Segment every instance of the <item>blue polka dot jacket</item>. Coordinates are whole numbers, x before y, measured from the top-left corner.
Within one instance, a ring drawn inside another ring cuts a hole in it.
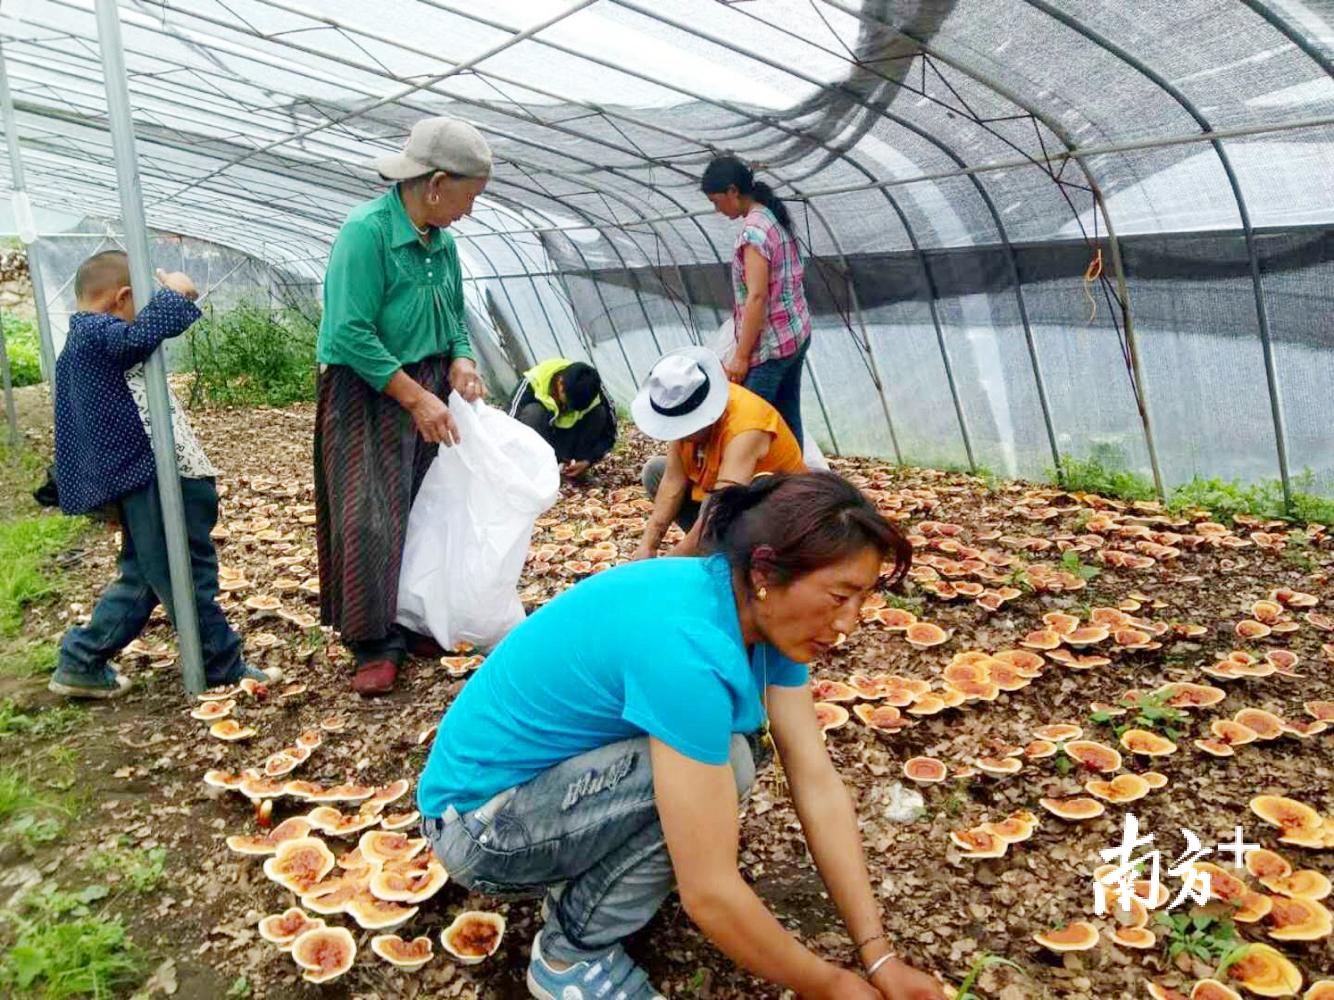
[[[202,315],[193,302],[173,291],[162,288],[129,324],[114,315],[79,312],[71,316],[68,338],[55,366],[55,441],[56,475],[60,506],[67,514],[82,514],[97,509],[147,485],[155,475],[151,445],[136,404],[127,385],[125,371],[146,360],[163,341],[181,334]]]

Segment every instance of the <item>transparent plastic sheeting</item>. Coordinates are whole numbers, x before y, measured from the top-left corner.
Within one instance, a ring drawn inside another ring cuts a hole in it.
[[[451,0],[126,0],[120,7],[147,217],[157,232],[154,263],[186,267],[220,305],[246,300],[313,309],[330,243],[350,208],[383,188],[366,161],[401,144],[413,120],[442,113],[466,118],[483,130],[496,154],[496,173],[473,217],[457,223],[471,323],[487,365],[504,386],[528,363],[557,353],[596,362],[616,399],[626,402],[660,351],[712,342],[732,308],[728,271],[736,224],[711,213],[697,186],[704,163],[719,151],[741,154],[791,203],[816,321],[804,393],[807,422],[827,449],[941,465],[974,462],[1006,475],[1043,476],[1058,452],[1151,470],[1142,399],[1166,486],[1200,475],[1259,480],[1278,476],[1280,439],[1293,477],[1310,468],[1316,489],[1334,493],[1330,303],[1334,182],[1334,6],[1324,0],[1179,0],[1173,3],[1047,0],[498,0],[482,5]],[[92,0],[5,0],[0,27],[32,203],[83,217],[87,237],[43,239],[43,265],[57,336],[69,307],[68,278],[81,255],[114,239],[116,196]],[[1133,345],[1140,361],[1139,400],[1128,357]]]

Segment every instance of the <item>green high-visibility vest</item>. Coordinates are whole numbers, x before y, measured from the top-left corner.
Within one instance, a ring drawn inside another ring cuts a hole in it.
[[[578,412],[562,412],[552,392],[552,382],[555,376],[573,363],[570,359],[555,358],[542,362],[523,373],[538,402],[553,415],[553,425],[561,429],[569,429],[601,403],[600,393],[589,406]]]

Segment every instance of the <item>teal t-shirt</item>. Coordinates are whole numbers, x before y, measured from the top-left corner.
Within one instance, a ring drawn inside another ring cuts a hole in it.
[[[419,783],[418,804],[423,816],[440,817],[451,804],[461,813],[478,807],[502,790],[521,784],[563,761],[614,742],[650,735],[691,758],[714,766],[728,761],[732,733],[753,733],[764,725],[763,684],[797,687],[807,682],[807,669],[761,643],[748,655],[743,644],[728,564],[717,556],[708,558],[661,558],[621,566],[590,578],[567,590],[514,629],[495,649],[445,713]]]

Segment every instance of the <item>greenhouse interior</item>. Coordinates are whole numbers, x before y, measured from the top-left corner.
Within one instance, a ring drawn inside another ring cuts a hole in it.
[[[1183,684],[1195,649],[1265,658],[1231,633],[1238,600],[1270,603],[1248,615],[1301,653],[1312,726],[1334,719],[1334,622],[1312,603],[1329,596],[1334,549],[1320,524],[1334,517],[1334,4],[1323,0],[393,0],[5,0],[0,7],[0,71],[7,156],[0,153],[0,230],[26,262],[36,387],[51,380],[74,314],[79,263],[105,249],[128,249],[133,271],[146,265],[191,276],[209,321],[248,309],[306,337],[311,385],[330,252],[350,212],[387,189],[372,160],[401,150],[415,122],[441,115],[471,123],[489,145],[494,167],[471,212],[450,225],[462,274],[468,337],[497,406],[546,358],[592,364],[628,433],[631,405],[664,353],[733,339],[736,224],[709,204],[700,179],[715,156],[740,157],[786,204],[804,271],[812,332],[799,386],[805,431],[835,468],[868,490],[905,491],[891,506],[908,525],[1033,512],[1023,530],[969,521],[976,545],[1056,530],[1044,511],[1081,509],[1052,544],[1030,538],[1024,559],[1052,558],[1091,589],[1186,546],[1170,598],[1130,575],[1131,590],[1032,605],[1035,613],[1120,616],[1160,606],[1189,652],[1164,652],[1160,681]],[[871,870],[884,894],[917,897],[896,928],[910,962],[955,985],[957,998],[1239,997],[1236,969],[1269,959],[1218,948],[1210,923],[1149,972],[1127,938],[1083,955],[1082,945],[1033,946],[1036,916],[1005,947],[1004,916],[1006,874],[988,874],[986,914],[958,917],[973,889],[967,881],[930,883],[938,843],[914,876]],[[37,996],[312,996],[287,956],[244,938],[277,898],[233,903],[183,877],[159,922],[198,904],[216,925],[186,953],[66,992],[0,958],[0,992]],[[793,997],[721,957],[680,912],[635,952],[672,997]],[[1282,792],[1324,811],[1325,850],[1334,836],[1334,744],[1302,732],[1274,772],[1252,773],[1219,835],[1257,826],[1245,796]],[[465,960],[412,986],[359,958],[352,983],[317,987],[335,996],[523,996],[527,949],[505,938],[508,970],[473,974]],[[229,455],[256,448],[310,480],[310,394],[294,441],[282,398],[239,423],[207,405],[191,418]],[[58,636],[92,609],[97,586],[35,588],[0,639],[0,659]],[[410,731],[356,715],[375,781],[396,778],[436,720],[455,675],[443,666]],[[230,543],[214,531],[225,572],[246,518],[281,494],[284,473],[228,465],[219,480]],[[180,723],[181,672],[201,655],[158,614],[150,712]],[[1334,998],[1328,903],[1313,892],[1306,915],[1326,930],[1285,951],[1312,987],[1254,995]],[[171,748],[147,744],[117,765],[133,795],[198,785],[199,773],[149,764]],[[267,511],[297,567],[313,573],[315,504],[304,484],[292,511]],[[1148,519],[1126,535],[1149,549],[1095,567],[1084,540],[1127,509]],[[829,917],[821,926],[783,919],[812,948],[843,925],[809,885],[783,885],[790,916],[810,904]],[[1204,528],[1210,498],[1237,499],[1237,564]],[[311,664],[343,686],[347,655],[311,606],[294,620],[326,629]],[[976,803],[965,776],[936,802],[937,833]],[[755,884],[806,856],[790,820]],[[916,621],[971,590],[927,582],[906,613]],[[25,887],[46,877],[1,834],[0,863]],[[45,430],[25,431],[43,469],[50,458],[50,402],[19,401],[26,420],[45,407]],[[164,352],[176,392],[203,348],[180,340]],[[103,725],[137,749],[145,720],[133,704]],[[265,639],[247,658],[286,656],[268,612],[251,605]],[[1054,625],[1032,620],[1007,639],[992,617],[973,642],[1003,645]],[[8,950],[39,918],[0,912],[0,944]],[[164,495],[174,588],[189,567]],[[110,572],[117,549],[106,539],[74,549]],[[917,760],[952,738],[918,721]],[[912,932],[947,910],[952,922],[927,948]],[[1158,821],[1188,823],[1197,807],[1184,792]],[[643,492],[626,457],[606,487]],[[1292,867],[1330,870],[1329,856],[1296,849]],[[840,769],[898,767],[841,750]],[[1115,715],[1126,677],[1092,696]],[[15,373],[19,348],[8,301],[3,316]],[[1223,979],[1222,992],[1189,992],[1205,972]],[[7,414],[16,448],[19,428],[6,367]],[[1061,702],[1037,719],[1083,721]],[[1210,615],[1223,645],[1192,637]],[[525,576],[526,608],[551,596]],[[960,652],[969,626],[943,621]],[[246,833],[247,804],[224,832]],[[511,909],[511,933],[537,916]],[[902,989],[883,1000],[945,996]],[[1282,681],[1294,663],[1269,656]],[[0,700],[0,751],[10,715]],[[219,751],[203,767],[234,767]],[[1210,769],[1199,793],[1224,781]],[[869,791],[877,817],[891,804]]]

